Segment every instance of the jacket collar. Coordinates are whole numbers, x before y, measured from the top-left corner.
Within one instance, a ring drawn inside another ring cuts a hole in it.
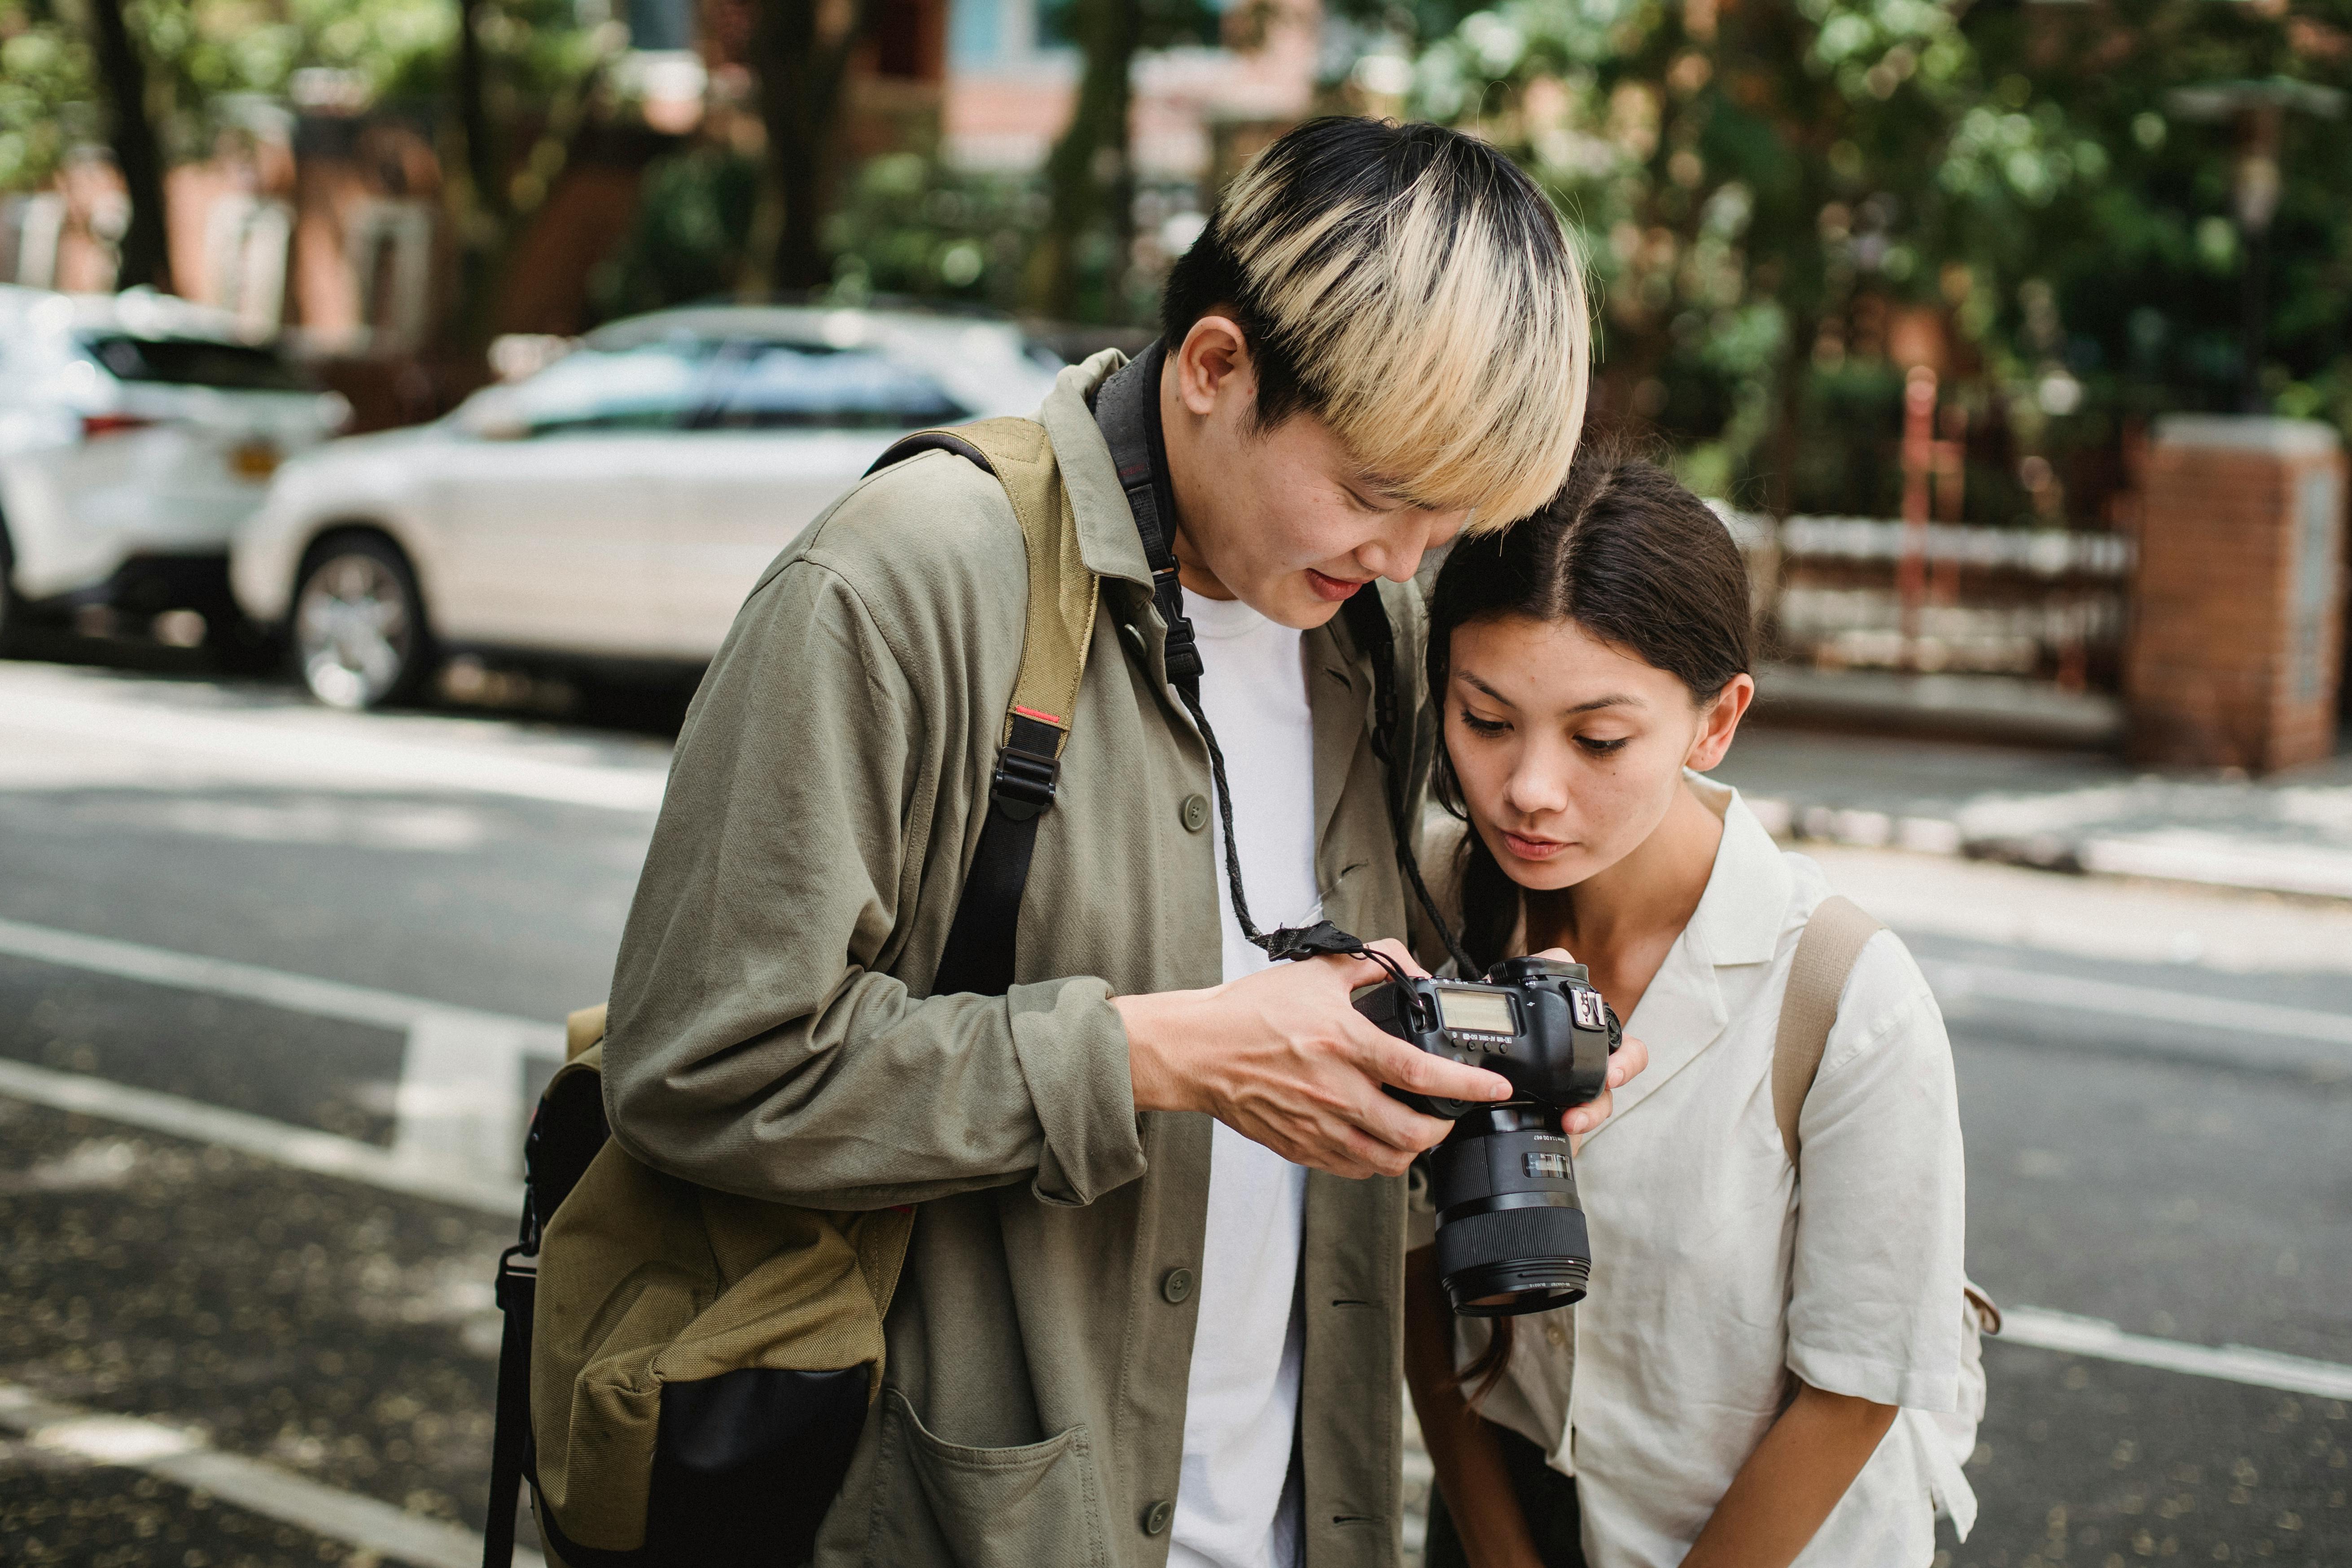
[[[1128,362],[1118,350],[1106,350],[1060,372],[1039,413],[1071,501],[1082,561],[1097,576],[1118,579],[1150,588],[1150,571],[1108,448],[1088,403],[1090,395]]]
[[[1624,1028],[1650,1047],[1649,1068],[1614,1096],[1614,1114],[1591,1135],[1598,1138],[1715,1044],[1729,1021],[1719,970],[1770,963],[1776,955],[1794,882],[1780,849],[1734,789],[1686,771],[1684,783],[1724,822],[1724,831],[1706,890],[1691,919],[1671,949]]]
[[[1319,849],[1336,817],[1337,810],[1373,721],[1371,662],[1355,644],[1342,616],[1335,615],[1322,626],[1304,634],[1304,654],[1314,735],[1314,779],[1316,840]],[[1377,582],[1360,592],[1381,592]],[[1399,737],[1399,745],[1410,745],[1410,736]]]

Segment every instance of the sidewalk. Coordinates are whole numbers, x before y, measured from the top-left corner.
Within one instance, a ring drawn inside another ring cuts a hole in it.
[[[2140,773],[2105,752],[2017,749],[1937,741],[1752,727],[1744,730],[1717,777],[1739,786],[1768,827],[1783,837],[1998,860],[2060,870],[2128,876],[2352,900],[2352,755],[2259,783],[2205,774]]]

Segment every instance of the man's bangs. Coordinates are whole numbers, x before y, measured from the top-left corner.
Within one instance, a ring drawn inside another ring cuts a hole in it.
[[[1584,418],[1591,342],[1581,266],[1556,211],[1525,176],[1483,143],[1415,126],[1386,129],[1407,156],[1385,163],[1355,159],[1345,181],[1318,180],[1312,155],[1288,159],[1280,142],[1235,182],[1212,230],[1230,253],[1239,306],[1261,362],[1261,415],[1271,424],[1299,409],[1318,414],[1384,489],[1431,510],[1471,510],[1474,532],[1501,527],[1534,510],[1565,481]],[[1299,200],[1302,188],[1321,185],[1314,202]]]

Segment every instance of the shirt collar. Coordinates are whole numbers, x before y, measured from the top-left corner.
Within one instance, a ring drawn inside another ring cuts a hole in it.
[[[1721,968],[1769,963],[1775,956],[1793,883],[1780,851],[1734,789],[1685,770],[1684,782],[1725,824],[1707,884],[1697,907],[1625,1025],[1627,1033],[1643,1040],[1650,1051],[1650,1067],[1614,1095],[1615,1113],[1590,1136],[1598,1138],[1717,1042],[1730,1019],[1718,973]]]
[[[1060,372],[1037,416],[1046,430],[1071,503],[1083,562],[1097,576],[1117,578],[1150,587],[1150,571],[1108,448],[1087,400],[1092,393],[1128,362],[1126,354],[1108,349]]]
[[[1685,770],[1685,783],[1724,823],[1724,832],[1706,889],[1687,927],[1714,967],[1770,963],[1777,951],[1794,883],[1781,851],[1734,787]]]

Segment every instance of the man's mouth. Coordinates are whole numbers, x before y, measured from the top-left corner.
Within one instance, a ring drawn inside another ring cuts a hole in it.
[[[1551,858],[1570,847],[1570,843],[1524,836],[1502,829],[1501,836],[1515,857],[1528,861],[1541,861]]]
[[[1338,578],[1308,568],[1306,574],[1313,590],[1324,600],[1336,603],[1349,599],[1370,580],[1351,580]]]

